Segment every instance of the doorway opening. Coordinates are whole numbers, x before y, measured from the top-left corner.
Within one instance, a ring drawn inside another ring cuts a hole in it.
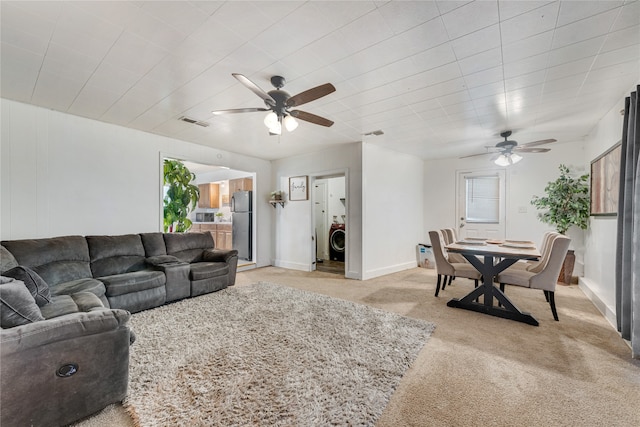
[[[161,154],[160,159],[161,164],[160,183],[161,192],[160,203],[160,230],[162,231],[165,192],[162,172],[165,159],[180,160],[195,176],[195,180],[191,182],[200,188],[200,199],[196,208],[189,212],[189,218],[192,222],[192,227],[186,232],[211,232],[216,247],[222,249],[241,249],[247,253],[243,258],[239,258],[238,267],[248,268],[255,267],[255,217],[251,212],[247,215],[249,219],[242,230],[238,228],[238,221],[234,224],[233,218],[239,214],[234,211],[232,204],[233,193],[239,191],[248,191],[252,202],[255,197],[255,183],[256,173],[231,169],[225,166],[208,164],[168,155]],[[206,202],[202,195],[206,193]],[[255,202],[248,205],[255,206]],[[203,186],[207,187],[205,192]]]
[[[457,172],[457,216],[456,220],[458,237],[463,239],[477,237],[497,239],[504,239],[506,227],[505,200],[505,170],[489,170],[470,172]]]
[[[346,180],[345,175],[333,175],[316,177],[313,184],[313,213],[315,232],[315,270],[337,274],[346,275],[347,243]]]

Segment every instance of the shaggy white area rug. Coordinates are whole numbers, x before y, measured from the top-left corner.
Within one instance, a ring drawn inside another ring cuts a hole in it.
[[[338,425],[362,426],[373,425],[384,409],[406,370],[425,344],[434,328],[432,323],[409,318],[363,305],[269,283],[259,283],[249,286],[235,287],[134,314],[130,323],[138,338],[131,348],[129,393],[123,404],[138,426],[317,426]]]

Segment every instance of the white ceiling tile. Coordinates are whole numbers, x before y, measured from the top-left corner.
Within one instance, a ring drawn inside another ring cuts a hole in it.
[[[184,34],[189,34],[206,20],[208,15],[204,14],[201,9],[194,5],[187,2],[161,1],[157,2],[145,2],[141,9],[159,19]]]
[[[420,71],[424,71],[439,67],[456,61],[456,57],[450,44],[446,43],[422,52],[411,57],[412,61]]]
[[[488,69],[463,76],[468,88],[472,88],[488,84],[497,82],[502,81],[504,77],[502,65]]]
[[[112,24],[89,12],[82,8],[77,6],[75,2],[66,2],[63,7],[56,26],[56,34],[58,31],[65,32],[70,32],[77,35],[88,35],[91,39],[101,40],[109,45],[119,36],[122,31],[122,27]]]
[[[640,63],[637,61],[630,61],[596,69],[592,69],[589,73],[585,82],[585,86],[598,86],[600,82],[618,79],[624,82],[628,86],[638,83],[638,77],[640,74]]]
[[[91,118],[98,119],[122,96],[122,93],[113,92],[104,87],[100,86],[86,85],[82,89],[71,105],[68,110],[69,113]]]
[[[624,48],[612,51],[609,51],[600,55],[598,55],[593,64],[593,69],[597,69],[640,59],[640,49],[636,46],[630,46]]]
[[[582,86],[585,80],[587,73],[586,72],[581,74],[573,75],[559,79],[547,80],[544,84],[543,94],[545,95],[557,92],[566,90],[570,90],[576,94]]]
[[[547,78],[551,80],[582,73],[587,72],[591,67],[593,63],[593,58],[585,58],[579,60],[570,62],[560,65],[548,68]]]
[[[560,13],[559,11],[557,26],[560,27],[576,21],[591,17],[614,8],[618,8],[623,5],[624,1],[614,1],[610,0],[606,1],[588,1],[582,0],[578,2],[574,1],[565,1],[560,3]]]
[[[605,40],[605,36],[600,36],[560,48],[551,50],[549,56],[548,66],[550,67],[575,60],[595,56],[600,50]]]
[[[105,56],[120,36],[121,32],[115,32],[108,35],[102,33],[99,37],[95,37],[90,33],[85,33],[65,26],[61,26],[56,29],[50,42],[68,47],[68,48],[94,58],[101,59]]]
[[[500,48],[496,48],[468,57],[458,61],[459,66],[464,76],[488,69],[492,69],[501,65],[502,63],[502,54]]]
[[[91,14],[122,29],[125,29],[138,18],[141,12],[141,7],[134,2],[120,1],[79,1],[74,3],[75,7],[82,9]]]
[[[556,25],[556,21],[559,8],[558,2],[554,2],[542,7],[501,22],[501,30],[503,43],[508,44],[554,29]]]
[[[38,74],[37,70],[32,69],[22,70],[17,67],[9,66],[3,62],[0,73],[1,73],[2,77],[0,81],[0,90],[3,98],[26,102],[30,102],[31,100],[33,91],[37,80]]]
[[[422,88],[431,87],[441,83],[461,77],[461,73],[457,63],[446,64],[446,65],[411,76],[403,79],[393,85],[400,92],[407,92]]]
[[[507,20],[530,11],[537,9],[552,2],[549,1],[527,1],[499,0],[498,3],[499,4],[500,18],[502,20]]]
[[[637,25],[614,32],[608,34],[600,52],[605,52],[618,49],[629,46],[637,45],[637,41],[640,40],[640,25]]]
[[[393,32],[381,14],[377,11],[372,11],[343,27],[339,30],[343,37],[343,42],[349,45],[355,51],[359,51],[394,36]],[[361,31],[364,27],[368,31]]]
[[[102,115],[101,120],[106,120],[116,124],[125,125],[129,123],[146,111],[149,107],[148,103],[137,99],[129,94],[126,94],[114,104]]]
[[[541,54],[548,51],[551,47],[554,31],[548,31],[511,43],[505,44],[502,46],[503,52],[503,59],[505,63],[513,62]]]
[[[630,1],[623,6],[611,30],[612,31],[617,31],[626,28],[634,26],[640,25],[640,1]]]
[[[56,26],[55,18],[57,17],[57,13],[45,17],[34,13],[28,10],[24,10],[23,7],[30,4],[30,2],[8,2],[4,1],[0,3],[1,9],[2,24],[3,30],[17,30],[24,33],[30,34],[34,37],[40,39],[49,40]],[[8,31],[3,31],[3,36],[7,35]]]
[[[84,82],[77,81],[55,74],[44,72],[40,72],[33,95],[32,100],[40,105],[60,111],[66,111],[73,101],[81,89]]]
[[[615,9],[604,13],[574,22],[570,24],[557,28],[555,33],[552,47],[557,48],[599,36],[607,34],[616,18],[620,10]]]
[[[468,89],[469,94],[472,99],[476,99],[499,94],[504,92],[504,85],[502,81],[493,83]]]
[[[546,68],[549,54],[547,52],[517,61],[504,64],[504,77],[508,79],[533,72],[541,70]]]
[[[436,1],[436,4],[439,10],[440,14],[444,14],[463,6],[471,2],[471,0],[442,0],[440,1]]]
[[[259,6],[259,2],[233,1],[231,2],[226,2],[219,8],[215,12],[207,21],[207,26],[216,25],[222,25],[235,33],[241,41],[246,41],[251,40],[274,25],[275,23],[283,17],[271,17],[263,12]],[[244,19],[236,19],[241,16]],[[232,22],[233,26],[229,26]]]
[[[474,32],[465,36],[456,39],[451,42],[451,45],[458,59],[462,59],[473,55],[483,51],[498,47],[501,45],[500,32],[499,24],[496,24]]]
[[[507,91],[515,90],[543,83],[545,80],[546,74],[546,70],[542,70],[522,75],[505,80],[505,87]]]
[[[123,68],[103,62],[96,69],[86,84],[97,87],[101,87],[108,91],[117,93],[122,95],[141,78],[141,74],[133,73]]]
[[[45,38],[39,37],[31,33],[24,32],[19,29],[12,29],[3,25],[0,29],[0,38],[3,44],[11,45],[21,49],[27,50],[37,54],[44,55],[47,49],[49,42],[49,38]]]
[[[448,34],[451,40],[452,40],[481,29],[499,23],[497,0],[492,1],[482,1],[470,3],[442,15],[442,19],[445,25]]]
[[[436,18],[432,20],[411,29],[401,35],[397,36],[406,41],[410,46],[410,50],[413,51],[420,48],[426,50],[450,41],[441,18]]]
[[[431,1],[415,1],[411,2],[388,2],[378,9],[381,14],[396,34],[401,33],[407,30],[430,20],[440,15],[440,13],[435,3]]]
[[[125,31],[117,41],[113,47],[105,57],[105,62],[120,66],[135,73],[145,74],[165,57],[166,52],[138,36]]]
[[[26,71],[31,70],[37,73],[41,67],[44,60],[44,54],[40,54],[5,43],[3,39],[2,42],[0,52],[0,65],[2,68],[3,72],[7,71],[12,68],[17,69],[17,71]]]

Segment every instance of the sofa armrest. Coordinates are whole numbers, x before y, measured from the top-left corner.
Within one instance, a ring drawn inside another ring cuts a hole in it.
[[[209,249],[205,249],[203,252],[203,261],[212,262],[229,262],[230,259],[238,256],[238,250]]]
[[[155,267],[162,266],[168,264],[173,264],[182,263],[182,261],[176,257],[171,255],[157,255],[159,256],[154,256],[146,258],[145,261],[148,265]]]
[[[0,337],[1,350],[2,356],[14,353],[18,353],[26,349],[34,347],[41,347],[50,343],[86,336],[93,335],[122,328],[128,328],[127,324],[130,316],[129,312],[117,309],[105,309],[86,312],[81,312],[65,315],[47,320],[35,322],[11,328],[1,330]]]

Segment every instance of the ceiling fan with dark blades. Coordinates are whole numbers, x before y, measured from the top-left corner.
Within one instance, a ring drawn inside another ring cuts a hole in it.
[[[505,139],[494,146],[486,146],[487,151],[483,153],[474,154],[461,157],[460,158],[467,158],[494,154],[494,158],[492,158],[498,165],[503,166],[516,163],[523,158],[517,154],[520,153],[543,153],[551,150],[548,148],[538,147],[541,145],[556,142],[556,139],[548,139],[535,141],[519,145],[515,140],[507,140],[512,133],[511,131],[504,131],[499,135]]]
[[[253,92],[264,101],[266,108],[247,108],[229,109],[212,111],[213,115],[266,111],[270,112],[265,118],[264,123],[268,127],[270,135],[281,135],[282,125],[291,132],[298,126],[296,119],[327,127],[333,126],[334,122],[318,115],[299,110],[291,109],[328,95],[336,90],[332,84],[328,83],[312,88],[292,96],[281,88],[286,84],[283,76],[274,76],[269,80],[276,89],[266,92],[242,74],[232,73],[233,77]]]

